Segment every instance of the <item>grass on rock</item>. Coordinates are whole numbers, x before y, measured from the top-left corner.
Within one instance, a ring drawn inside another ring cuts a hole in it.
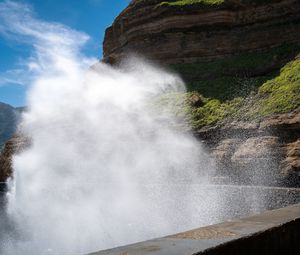
[[[258,100],[254,101],[252,106],[247,115],[252,118],[258,117],[262,117],[270,115],[274,113],[282,113],[290,111],[300,106],[300,60],[296,60],[290,62],[284,66],[281,70],[280,75],[273,79],[266,82],[259,88],[258,95]]]
[[[175,93],[171,93],[163,95],[156,101],[156,105],[167,109],[181,119],[187,122],[194,129],[198,129],[204,126],[213,125],[226,121],[226,119],[236,119],[245,120],[262,118],[277,113],[282,113],[290,111],[300,106],[300,60],[294,60],[285,65],[281,70],[279,76],[261,83],[255,95],[234,98],[223,102],[215,98],[209,98],[202,96],[199,92]],[[199,97],[202,102],[201,106],[194,106],[191,100],[193,96]]]
[[[174,1],[164,1],[159,4],[160,5],[178,6],[192,5],[195,4],[212,5],[218,5],[224,3],[224,0],[176,0]]]

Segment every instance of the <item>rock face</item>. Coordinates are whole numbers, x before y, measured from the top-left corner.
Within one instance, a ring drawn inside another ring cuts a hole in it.
[[[199,63],[218,60],[244,53],[260,54],[278,46],[292,44],[300,41],[300,2],[296,0],[244,1],[225,1],[221,4],[216,5],[190,4],[176,6],[174,5],[161,4],[162,1],[152,0],[144,1],[139,0],[131,2],[127,8],[117,17],[112,26],[107,29],[104,44],[104,61],[112,63],[118,61],[125,55],[129,53],[140,54],[163,64],[178,64]],[[267,65],[262,65],[252,69],[253,74],[266,73],[279,67],[290,57],[288,53],[284,58],[278,57],[275,53]],[[198,73],[198,79],[206,76],[215,75],[214,70],[206,70],[206,73]],[[237,74],[237,69],[228,67],[224,72]],[[197,77],[186,77],[195,79]]]
[[[15,108],[9,105],[2,103],[0,103],[0,149],[9,138],[15,133],[18,121],[20,118],[20,116],[22,109],[18,108]]]
[[[252,82],[260,78],[259,87],[289,61],[293,59],[300,51],[300,0],[271,0],[267,1],[245,0],[224,0],[217,4],[204,4],[200,2],[192,4],[174,4],[175,1],[149,0],[133,0],[106,31],[104,43],[104,62],[115,64],[131,53],[144,56],[159,63],[173,68],[181,74],[191,90],[196,90],[206,97],[216,98],[222,100],[232,99],[221,95],[225,93],[232,95],[239,91],[246,90],[252,86],[247,93],[258,87]],[[300,186],[300,174],[299,169],[300,161],[299,148],[300,126],[300,109],[293,112],[275,115],[261,120],[249,121],[230,121],[214,127],[204,127],[196,131],[196,136],[204,142],[217,162],[217,175],[229,177],[232,182],[259,184]],[[243,81],[243,86],[237,86],[231,91],[230,84]],[[198,100],[194,97],[195,101],[198,105]],[[189,84],[197,84],[190,87]]]
[[[0,182],[5,182],[9,176],[10,177],[12,174],[12,156],[17,153],[21,151],[24,148],[29,145],[29,140],[24,136],[20,134],[16,135],[14,135],[5,145],[4,149],[0,155]]]
[[[250,183],[260,185],[273,185],[300,186],[300,108],[290,113],[281,114],[275,115],[256,123],[245,123],[233,122],[227,125],[208,129],[204,128],[198,131],[196,135],[207,144],[208,149],[211,151],[211,155],[216,159],[218,168],[217,175],[230,177],[231,181],[235,182],[248,184]]]
[[[106,31],[104,43],[104,61],[113,64],[117,63],[129,53],[140,54],[150,59],[173,68],[181,74],[188,84],[198,83],[196,89],[202,96],[220,99],[226,93],[232,96],[237,90],[230,91],[229,83],[243,81],[243,86],[236,86],[238,91],[243,91],[252,86],[252,82],[259,80],[259,87],[283,66],[300,52],[300,0],[225,0],[219,4],[208,5],[201,3],[181,5],[171,5],[167,3],[175,1],[149,0],[133,0]],[[261,120],[245,121],[237,121],[231,120],[216,126],[207,126],[195,131],[195,135],[206,144],[208,149],[217,162],[217,176],[229,178],[230,182],[251,184],[300,186],[300,108],[292,112],[274,115]],[[3,181],[11,172],[11,155],[25,144],[20,137],[16,137],[8,142],[0,159],[0,171]],[[194,96],[190,99],[192,106],[201,107],[204,103],[200,96]],[[221,100],[229,100],[233,98],[225,97]]]
[[[294,142],[288,143],[285,148],[286,150],[286,156],[283,162],[283,169],[282,173],[286,176],[287,176],[290,181],[290,183],[300,186],[299,180],[300,178],[300,139],[298,139]]]

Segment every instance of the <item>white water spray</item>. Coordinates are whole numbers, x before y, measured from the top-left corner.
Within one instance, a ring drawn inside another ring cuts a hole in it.
[[[187,186],[192,182],[202,182],[211,170],[207,156],[201,147],[191,136],[177,132],[167,124],[177,120],[159,113],[151,108],[151,100],[164,92],[183,91],[184,85],[180,78],[159,69],[138,59],[131,59],[118,69],[99,63],[90,68],[95,61],[82,56],[80,49],[87,39],[86,35],[57,24],[43,22],[32,17],[32,11],[26,6],[7,1],[0,5],[2,28],[5,32],[29,41],[34,45],[35,53],[28,65],[34,73],[32,86],[28,95],[29,110],[24,116],[21,129],[31,140],[31,146],[14,158],[14,182],[8,205],[8,217],[13,223],[14,227],[1,242],[2,253],[11,255],[72,254],[81,254],[173,233],[191,228],[207,222],[204,213],[209,206],[211,198],[195,198]]]

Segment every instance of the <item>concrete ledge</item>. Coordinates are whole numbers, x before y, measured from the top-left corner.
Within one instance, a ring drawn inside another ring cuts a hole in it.
[[[300,254],[300,204],[262,213],[258,215],[241,219],[229,221],[222,223],[205,227],[174,235],[143,242],[108,250],[97,252],[89,255],[134,255],[151,254],[164,255],[168,254],[177,255],[190,255],[194,254],[217,255],[224,255],[228,254],[233,255],[258,255],[262,254],[265,255],[269,254],[276,255],[295,255]]]

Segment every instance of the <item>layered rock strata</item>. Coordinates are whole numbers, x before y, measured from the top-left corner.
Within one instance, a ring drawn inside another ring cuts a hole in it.
[[[300,2],[296,0],[268,1],[226,1],[222,4],[205,6],[200,4],[173,6],[158,4],[163,1],[134,1],[117,17],[112,26],[107,29],[104,44],[104,60],[108,62],[116,62],[129,53],[140,54],[164,64],[181,64],[211,61],[246,52],[263,52],[283,44],[291,44],[300,41]],[[275,54],[274,59],[266,66],[260,66],[255,72],[267,72],[287,62],[286,59],[277,59]]]
[[[112,26],[107,29],[104,42],[104,61],[110,63],[117,63],[130,53],[139,54],[176,70],[183,76],[187,83],[203,82],[192,89],[195,89],[206,97],[221,98],[226,91],[230,89],[229,82],[241,82],[237,77],[243,78],[243,86],[241,90],[248,90],[244,86],[251,87],[251,79],[261,78],[259,86],[290,60],[294,58],[300,50],[300,0],[272,0],[268,1],[248,0],[226,0],[220,4],[210,5],[201,4],[169,5],[160,0],[135,0],[117,17]],[[217,176],[228,178],[230,182],[272,185],[279,185],[300,186],[300,109],[292,112],[274,115],[263,119],[250,122],[235,121],[231,120],[215,127],[207,126],[195,131],[195,135],[205,143],[217,163]],[[22,139],[18,137],[8,142],[0,159],[0,170],[3,179],[11,173],[11,153],[15,151]],[[194,96],[191,103],[196,106],[200,106],[204,103]]]
[[[117,17],[112,26],[107,29],[104,42],[104,61],[115,64],[130,54],[138,54],[174,69],[182,75],[191,90],[196,90],[204,96],[224,100],[231,99],[231,95],[238,96],[245,96],[253,90],[278,74],[279,69],[296,56],[300,49],[300,2],[296,0],[272,0],[268,1],[242,0],[226,0],[217,4],[205,4],[199,1],[193,4],[171,4],[176,1],[142,0],[135,0]],[[271,185],[288,185],[295,186],[300,185],[299,166],[299,145],[300,131],[299,108],[292,113],[278,114],[265,119],[249,122],[235,121],[231,120],[220,125],[212,127],[204,127],[196,132],[196,136],[205,143],[217,162],[217,175],[229,177],[231,182],[264,184]],[[242,87],[236,84],[242,82]],[[223,96],[226,92],[230,96]]]

